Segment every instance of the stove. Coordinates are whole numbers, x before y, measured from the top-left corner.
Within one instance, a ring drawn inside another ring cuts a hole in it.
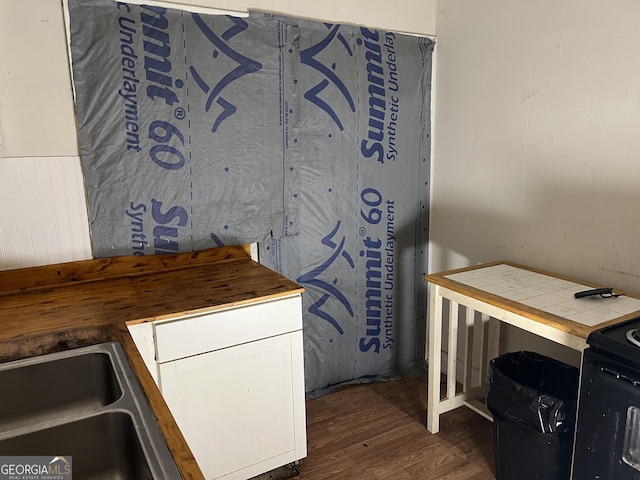
[[[634,363],[640,365],[640,316],[621,323],[594,331],[588,337],[587,342],[591,348],[598,349]]]
[[[628,321],[595,331],[586,339],[589,346],[584,352],[578,402],[576,433],[572,479],[578,480],[594,479],[625,480],[640,480],[640,316]]]

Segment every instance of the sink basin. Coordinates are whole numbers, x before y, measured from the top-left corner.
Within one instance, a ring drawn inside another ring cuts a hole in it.
[[[119,384],[109,354],[101,352],[70,356],[47,361],[28,362],[19,368],[9,364],[0,365],[0,431],[7,430],[72,414],[95,411],[99,408],[113,403],[123,395]]]
[[[120,344],[111,342],[0,364],[0,455],[41,456],[63,455],[67,458],[71,457],[73,479],[177,479],[181,478],[146,398]]]
[[[109,411],[78,420],[60,424],[47,428],[39,429],[20,435],[0,440],[0,452],[5,455],[51,456],[56,453],[64,452],[65,456],[72,458],[73,478],[103,478],[145,480],[154,478],[146,458],[132,418],[129,414],[119,411]]]

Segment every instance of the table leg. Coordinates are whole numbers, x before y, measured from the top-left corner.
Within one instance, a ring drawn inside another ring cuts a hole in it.
[[[470,307],[466,307],[465,322],[465,344],[464,363],[463,386],[463,392],[468,393],[473,387],[473,365],[474,331],[475,311]]]
[[[439,429],[440,387],[441,371],[441,355],[442,333],[442,297],[439,293],[439,286],[431,284],[429,290],[429,305],[428,330],[428,389],[427,393],[428,397],[426,414],[427,418],[427,430],[433,434],[438,433]]]
[[[491,317],[489,320],[489,329],[488,333],[489,337],[488,350],[488,354],[489,360],[496,358],[500,355],[500,340],[501,322],[495,318]]]

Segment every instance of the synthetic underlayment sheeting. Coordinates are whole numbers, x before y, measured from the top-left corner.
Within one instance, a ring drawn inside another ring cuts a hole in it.
[[[306,387],[308,391],[359,377],[384,373],[406,367],[423,355],[426,300],[424,280],[427,259],[430,140],[429,110],[432,42],[425,38],[352,26],[326,24],[260,14],[244,18],[192,14],[178,10],[131,5],[105,0],[69,0],[72,61],[81,156],[88,201],[93,251],[95,257],[197,250],[225,244],[259,242],[260,261],[304,286],[303,304]]]

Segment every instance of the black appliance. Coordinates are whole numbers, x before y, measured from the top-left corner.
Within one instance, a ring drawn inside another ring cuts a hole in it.
[[[572,480],[598,479],[603,480],[640,480],[640,317],[622,323],[595,331],[586,339],[589,346],[584,352],[578,404],[578,408]]]

